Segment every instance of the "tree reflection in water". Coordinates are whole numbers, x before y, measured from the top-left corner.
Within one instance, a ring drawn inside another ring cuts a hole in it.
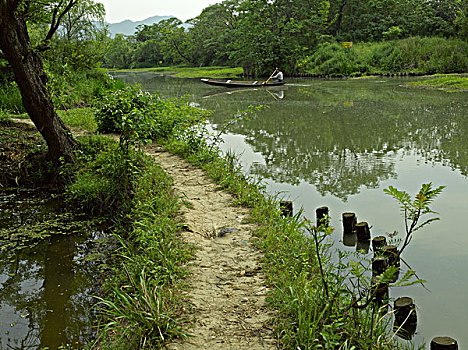
[[[89,270],[83,266],[78,258],[84,255],[88,249],[89,241],[94,236],[101,233],[97,231],[81,232],[86,238],[76,234],[68,235],[53,235],[33,248],[26,248],[12,253],[4,249],[0,250],[0,296],[1,300],[0,311],[0,348],[23,349],[31,348],[36,349],[46,347],[57,350],[60,345],[72,344],[79,348],[94,334],[89,324],[90,290],[92,278]],[[42,210],[50,203],[44,202],[44,198],[34,200],[34,195],[26,195],[31,205],[26,207],[20,205],[23,212],[19,212],[12,201],[1,202],[0,206],[4,214],[2,224],[27,220],[30,224],[34,216],[40,220],[47,220],[47,215],[55,215],[54,210]],[[14,198],[17,203],[22,203],[21,198]],[[24,219],[17,219],[21,215]]]

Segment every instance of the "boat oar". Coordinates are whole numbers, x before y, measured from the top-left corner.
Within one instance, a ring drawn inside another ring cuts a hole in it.
[[[276,72],[276,68],[275,70],[265,82],[265,84],[268,83],[268,82],[273,76]]]

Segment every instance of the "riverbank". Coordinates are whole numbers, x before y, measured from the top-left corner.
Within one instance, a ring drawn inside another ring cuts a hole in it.
[[[109,71],[124,72],[155,72],[162,75],[166,75],[175,77],[180,78],[237,78],[243,75],[243,69],[240,67],[220,67],[218,66],[202,67],[174,66],[170,66],[168,67],[140,68],[130,69],[109,69]]]
[[[226,323],[217,324],[224,331],[228,328],[235,332],[235,341],[249,341],[248,347],[265,346],[254,340],[264,337],[284,348],[347,347],[369,348],[377,343],[381,349],[405,347],[391,342],[387,327],[391,320],[391,312],[383,318],[371,304],[362,309],[353,298],[355,292],[343,288],[345,276],[338,274],[328,255],[328,243],[317,245],[313,235],[303,234],[307,232],[323,235],[326,239],[327,229],[314,227],[313,223],[298,216],[282,218],[280,214],[279,199],[267,196],[259,185],[242,176],[235,156],[219,157],[216,148],[202,140],[207,135],[190,129],[178,138],[173,138],[161,143],[165,149],[181,155],[196,167],[185,165],[180,158],[166,155],[176,161],[166,168],[182,176],[177,186],[196,184],[209,196],[206,202],[211,203],[214,197],[225,197],[221,189],[232,193],[229,206],[215,207],[212,214],[202,205],[201,228],[186,218],[181,220],[179,208],[186,212],[193,210],[201,200],[198,194],[188,194],[183,188],[178,195],[172,192],[171,180],[151,166],[150,175],[141,174],[131,182],[135,187],[134,204],[125,216],[128,220],[119,233],[121,245],[115,257],[112,274],[103,297],[103,329],[108,331],[99,345],[103,348],[113,348],[117,344],[126,348],[143,344],[162,346],[172,339],[179,346],[191,346],[176,339],[183,339],[184,334],[198,334],[200,338],[211,335],[213,344],[232,333],[210,333],[203,321],[204,317],[212,317],[198,309],[191,313],[191,305],[196,305],[191,296],[199,295],[194,283],[203,282],[198,279],[190,280],[185,269],[192,253],[180,239],[185,232],[209,244],[209,248],[195,251],[203,255],[196,258],[190,268],[217,271],[214,275],[216,283],[207,282],[207,286],[216,287],[206,295],[223,294],[229,299],[235,295],[232,314],[229,304],[213,298],[214,314],[217,318],[232,320],[227,328]],[[115,191],[121,180],[112,178],[116,165],[119,170],[118,158],[109,153],[111,157],[107,160],[100,156],[86,165],[98,172],[102,181],[92,182],[91,173],[82,172],[82,189],[105,189]],[[252,248],[251,253],[241,250],[234,260],[225,260],[235,244],[229,245],[220,250],[213,248],[211,241],[225,242],[228,238],[236,241],[242,250],[253,242],[262,254]],[[245,305],[254,312],[255,328],[244,329],[246,321],[253,319],[235,312]],[[235,221],[213,225],[214,214],[221,213]],[[205,177],[192,174],[200,166],[217,185],[209,185]],[[240,288],[238,283],[252,279],[253,290]],[[258,263],[247,263],[242,259],[249,254],[255,255]],[[372,292],[371,286],[362,281],[362,293]],[[214,258],[208,264],[200,263],[212,252]],[[319,269],[319,261],[328,262],[325,271]],[[268,310],[261,307],[264,297],[268,303]],[[250,231],[255,237],[251,240],[245,235]],[[151,312],[151,322],[147,322],[147,312]],[[139,166],[131,169],[140,171],[145,167]],[[129,306],[125,300],[135,300]],[[266,279],[262,282],[260,277],[263,273]],[[223,280],[229,276],[234,282]],[[159,148],[154,154],[163,154]],[[241,205],[248,209],[236,208]],[[186,176],[192,176],[188,182]]]

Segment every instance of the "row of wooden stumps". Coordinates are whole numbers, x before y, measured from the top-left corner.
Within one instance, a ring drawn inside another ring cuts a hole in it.
[[[396,273],[393,277],[392,282],[396,282],[399,276],[400,260],[399,252],[397,246],[388,244],[385,236],[377,236],[371,240],[371,236],[369,226],[367,222],[357,222],[356,214],[347,212],[342,214],[343,230],[343,242],[345,245],[352,246],[356,245],[357,250],[364,250],[368,252],[371,242],[374,255],[372,262],[372,287],[375,300],[377,305],[383,305],[385,300],[388,300],[389,291],[389,287],[388,283],[379,283],[378,277],[391,266],[397,267]],[[394,301],[394,307],[395,321],[394,326],[399,336],[404,339],[410,340],[416,331],[417,321],[416,307],[412,298],[408,297],[400,297]],[[430,350],[458,350],[458,344],[455,339],[448,337],[434,337],[430,344]],[[316,220],[317,226],[322,225],[328,225],[329,209],[325,206],[316,209]],[[291,201],[283,201],[279,203],[282,217],[289,217],[293,216],[293,205]]]

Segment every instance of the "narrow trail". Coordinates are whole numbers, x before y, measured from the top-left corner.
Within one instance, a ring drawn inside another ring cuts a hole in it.
[[[173,179],[175,189],[185,204],[182,215],[188,229],[183,232],[183,239],[188,243],[196,246],[195,259],[189,264],[189,289],[186,294],[190,301],[195,322],[189,330],[189,338],[169,345],[168,350],[188,350],[197,349],[214,350],[221,349],[244,350],[272,350],[278,348],[272,329],[267,323],[270,318],[265,303],[267,289],[261,269],[260,254],[250,242],[254,225],[247,222],[249,214],[247,209],[233,205],[233,197],[228,193],[218,189],[217,185],[200,169],[193,166],[180,157],[164,151],[157,145],[152,144],[144,148],[146,153],[154,158]],[[89,132],[73,127],[74,136],[80,136]],[[18,119],[13,121],[34,125],[30,120]]]
[[[183,234],[184,241],[197,246],[195,259],[189,265],[190,276],[189,281],[190,288],[187,294],[193,309],[195,322],[189,330],[190,338],[168,345],[169,350],[200,349],[277,349],[272,329],[265,323],[270,319],[264,304],[267,291],[261,269],[260,254],[249,242],[254,225],[245,223],[248,216],[248,209],[233,206],[233,196],[221,190],[200,170],[179,157],[163,151],[155,145],[150,145],[146,150],[174,180],[174,187],[185,203],[183,218],[188,228]]]

